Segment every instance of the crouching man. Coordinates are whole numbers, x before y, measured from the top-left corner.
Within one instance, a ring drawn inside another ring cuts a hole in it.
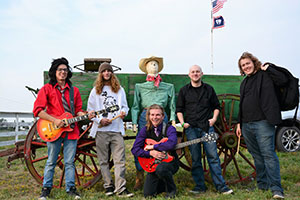
[[[166,197],[170,198],[174,198],[176,194],[176,186],[174,181],[173,176],[178,170],[179,166],[178,158],[176,153],[174,149],[177,143],[177,134],[176,130],[173,126],[163,123],[164,115],[164,109],[160,105],[154,104],[147,108],[146,119],[147,123],[145,127],[143,127],[137,136],[135,141],[131,150],[132,154],[138,157],[143,158],[155,159],[157,164],[155,168],[147,174],[145,183],[144,184],[144,197],[155,197],[158,193],[166,192]],[[169,161],[170,156],[166,157],[168,151],[171,156],[173,156],[173,160]],[[140,162],[143,168],[147,171],[147,166]],[[162,142],[162,139],[167,141]]]

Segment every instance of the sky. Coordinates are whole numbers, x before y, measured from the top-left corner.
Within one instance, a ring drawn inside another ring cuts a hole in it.
[[[211,0],[47,0],[1,0],[0,7],[0,111],[21,112],[31,112],[35,98],[25,87],[39,88],[43,87],[43,71],[49,70],[53,58],[66,57],[71,66],[84,63],[84,58],[111,58],[113,64],[122,68],[121,73],[142,73],[139,69],[138,64],[141,58],[153,56],[163,57],[164,63],[163,74],[187,74],[190,66],[197,64],[202,67],[204,74],[239,75],[237,62],[242,53],[246,51],[251,52],[263,62],[269,62],[288,68],[296,77],[300,77],[300,70],[298,56],[300,57],[300,28],[299,24],[300,16],[300,0],[227,0],[222,9],[213,16],[222,16],[225,20],[225,27],[213,31],[213,45],[211,45]],[[210,56],[213,51],[213,59]]]

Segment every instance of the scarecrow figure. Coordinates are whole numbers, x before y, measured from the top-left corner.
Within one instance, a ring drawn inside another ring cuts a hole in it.
[[[131,109],[132,120],[133,126],[133,131],[136,132],[137,130],[137,124],[138,126],[138,133],[146,124],[146,113],[148,107],[154,104],[158,104],[164,108],[168,107],[170,112],[170,121],[172,121],[172,124],[175,125],[175,108],[176,110],[175,101],[175,92],[174,85],[169,83],[163,82],[159,74],[158,74],[163,68],[163,58],[153,56],[148,58],[144,58],[140,60],[139,67],[143,72],[147,74],[146,82],[142,83],[138,83],[135,85],[134,100],[133,105]],[[135,156],[136,174],[136,183],[134,187],[135,191],[139,189],[143,186],[144,172],[138,161]],[[168,117],[166,113],[165,114],[164,122],[167,123],[168,121]],[[141,114],[138,118],[138,115],[141,110]]]

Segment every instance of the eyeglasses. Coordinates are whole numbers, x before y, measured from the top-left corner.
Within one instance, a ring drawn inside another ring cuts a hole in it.
[[[61,68],[57,69],[57,71],[62,72],[62,71],[67,72],[68,72],[68,68]]]

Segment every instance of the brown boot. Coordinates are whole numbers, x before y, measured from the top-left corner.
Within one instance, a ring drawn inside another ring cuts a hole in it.
[[[140,190],[143,186],[144,176],[144,172],[143,170],[141,171],[136,170],[136,181],[135,185],[133,189],[136,191],[136,190]]]

